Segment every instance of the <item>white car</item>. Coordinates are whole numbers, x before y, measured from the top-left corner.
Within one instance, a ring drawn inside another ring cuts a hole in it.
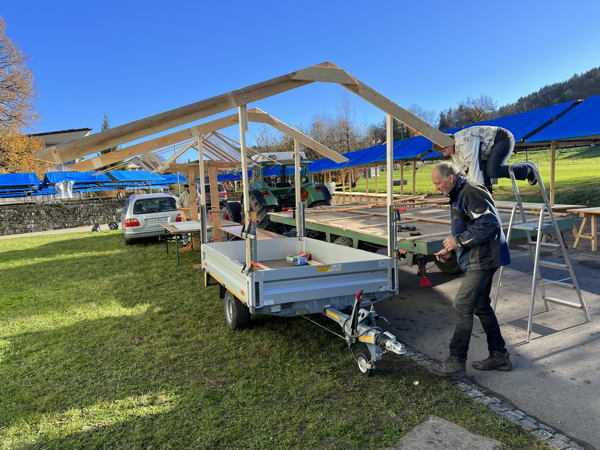
[[[129,197],[124,208],[121,211],[121,227],[124,239],[124,245],[132,245],[136,239],[143,239],[163,236],[165,231],[160,223],[167,223],[182,222],[182,217],[176,206],[177,197],[175,195],[164,193],[133,195]]]

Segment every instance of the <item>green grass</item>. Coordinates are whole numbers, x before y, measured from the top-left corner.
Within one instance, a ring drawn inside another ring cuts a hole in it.
[[[173,251],[167,255],[162,243],[123,246],[120,231],[0,239],[0,449],[43,449],[179,449],[196,448],[257,449],[317,448],[340,449],[377,449],[391,445],[431,413],[504,443],[505,448],[547,449],[530,435],[405,357],[387,354],[373,377],[361,376],[343,341],[302,318],[253,317],[250,330],[228,332],[217,287],[203,288],[201,273],[190,268],[198,259],[198,253],[182,253],[182,265],[177,267]],[[335,324],[318,315],[315,319],[337,331]]]
[[[556,166],[555,189],[555,203],[572,204],[579,204],[587,206],[600,206],[600,198],[597,194],[600,183],[600,149],[596,147],[586,147],[564,151],[557,157]],[[548,150],[538,152],[530,152],[528,156],[523,152],[511,157],[509,164],[527,160],[537,165],[547,190],[550,188],[550,154]],[[431,173],[436,163],[427,164],[418,163],[415,194],[437,194],[431,182]],[[542,198],[541,194],[535,192],[536,188],[530,187],[525,180],[517,183],[525,201],[541,202]],[[500,179],[498,185],[494,185],[494,194],[510,194],[514,192],[510,179]],[[403,187],[404,194],[412,194],[412,165],[406,165],[404,169],[404,179],[408,179],[408,184]],[[379,187],[377,192],[382,193],[386,192],[385,172],[378,177]],[[365,178],[361,178],[353,190],[357,192],[365,192],[366,184]],[[369,179],[369,192],[375,193],[375,179]],[[394,180],[400,179],[400,170],[394,170]],[[400,193],[400,187],[396,186],[393,193]],[[510,199],[515,198],[508,196],[501,199]]]

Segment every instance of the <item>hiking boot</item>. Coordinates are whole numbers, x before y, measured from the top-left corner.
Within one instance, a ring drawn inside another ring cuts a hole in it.
[[[509,358],[509,352],[503,353],[497,351],[493,351],[487,359],[480,361],[476,361],[472,363],[472,368],[479,370],[491,370],[510,371],[512,368],[512,364]]]
[[[534,171],[535,170],[531,169],[530,170],[526,178],[527,178],[528,182],[529,185],[532,186],[536,185],[538,181]]]
[[[429,369],[434,373],[440,375],[444,377],[457,377],[464,376],[466,372],[466,358],[462,358],[454,355],[452,355],[443,362],[439,364],[433,366]]]

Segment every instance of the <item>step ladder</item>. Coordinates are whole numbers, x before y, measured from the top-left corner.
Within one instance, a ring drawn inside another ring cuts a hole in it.
[[[541,290],[541,298],[544,302],[546,311],[550,310],[549,303],[565,306],[582,310],[587,323],[591,321],[588,309],[584,301],[563,240],[538,170],[535,164],[528,162],[518,162],[510,166],[509,172],[516,197],[516,202],[512,210],[506,238],[510,242],[512,230],[524,230],[527,237],[527,245],[531,254],[534,266],[532,280],[529,313],[526,331],[527,335],[526,342],[530,342],[532,330],[534,305],[537,290]],[[539,220],[535,222],[527,222],[523,205],[512,167],[516,165],[527,165],[534,171],[543,199],[543,204],[540,211]],[[570,301],[546,295],[546,286],[554,286],[574,291],[578,301]],[[540,260],[541,248],[560,250],[565,264]],[[542,277],[540,267],[545,267],[567,271],[569,276],[559,280],[552,280]],[[503,270],[501,266],[492,307],[496,311]],[[542,236],[552,231],[558,240],[558,244],[542,242]],[[521,223],[515,224],[516,209],[520,211]],[[532,234],[536,234],[536,239],[532,240]],[[503,323],[510,326],[514,325]]]

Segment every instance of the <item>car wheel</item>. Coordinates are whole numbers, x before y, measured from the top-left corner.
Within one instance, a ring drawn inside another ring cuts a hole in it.
[[[132,239],[127,239],[125,236],[124,239],[124,245],[133,245],[134,243]]]

